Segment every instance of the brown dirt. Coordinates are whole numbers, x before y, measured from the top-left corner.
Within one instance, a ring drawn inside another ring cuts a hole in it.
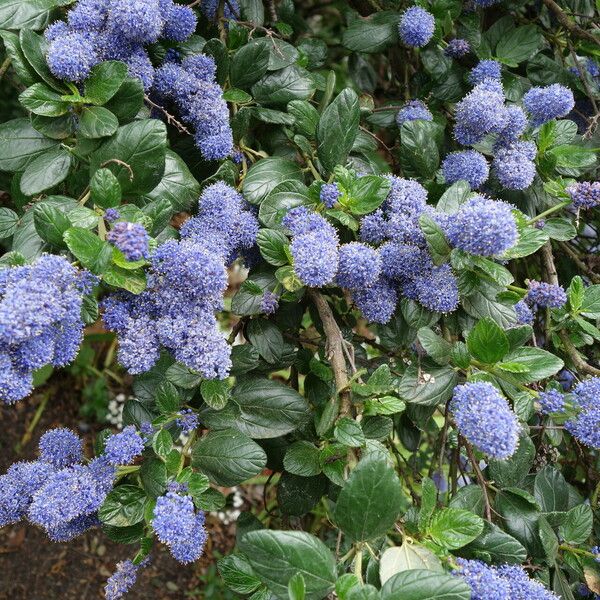
[[[104,598],[103,587],[118,561],[133,557],[137,550],[136,546],[119,545],[108,540],[100,530],[93,530],[71,542],[55,543],[48,540],[43,531],[25,522],[0,529],[0,600],[99,600]],[[50,427],[61,425],[70,427],[84,437],[88,450],[97,431],[103,428],[101,424],[85,422],[79,414],[79,399],[73,389],[73,382],[65,378],[50,383],[54,391],[30,439],[20,451],[16,450],[41,401],[43,389],[29,398],[9,407],[0,405],[0,473],[4,473],[13,461],[35,459],[38,439]],[[215,516],[207,515],[209,538],[205,554],[195,565],[183,566],[176,562],[162,546],[156,544],[151,565],[141,571],[135,586],[127,596],[128,600],[218,599],[227,597],[211,586],[207,590],[204,575],[217,556],[225,554],[235,541],[235,525],[224,527]]]

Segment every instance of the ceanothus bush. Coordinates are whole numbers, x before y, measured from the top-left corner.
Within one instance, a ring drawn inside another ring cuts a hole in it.
[[[0,527],[37,527],[52,541],[83,545],[87,535],[103,535],[128,547],[103,586],[108,600],[142,589],[147,576],[162,586],[160,553],[198,573],[214,559],[215,530],[235,520],[235,530],[216,566],[223,583],[210,582],[215,597],[319,599],[580,600],[600,598],[600,269],[600,242],[598,8],[592,1],[429,0],[412,4],[392,0],[333,2],[278,0],[79,0],[70,3],[22,1],[16,10],[0,10],[2,87],[6,100],[0,125],[0,243],[0,409],[24,442],[22,457],[3,444],[7,467],[0,476]],[[82,400],[48,431],[36,433],[46,405]],[[246,499],[227,504],[242,489]]]

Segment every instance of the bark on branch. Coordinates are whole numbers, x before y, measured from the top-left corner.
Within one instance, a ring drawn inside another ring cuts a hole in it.
[[[548,9],[553,12],[560,24],[573,35],[582,39],[584,39],[594,43],[600,45],[600,39],[577,25],[575,21],[570,18],[554,0],[542,0]]]

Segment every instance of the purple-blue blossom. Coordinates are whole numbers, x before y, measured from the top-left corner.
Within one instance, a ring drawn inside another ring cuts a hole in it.
[[[188,435],[198,427],[199,422],[198,415],[191,409],[184,409],[180,411],[179,416],[176,420],[176,424],[181,430],[183,434]]]
[[[576,414],[565,423],[565,429],[568,431],[582,443],[592,448],[600,449],[600,377],[593,377],[581,382],[573,389],[571,397]]]
[[[116,222],[105,238],[122,252],[126,259],[133,262],[148,258],[149,256],[149,242],[150,238],[146,230],[141,224],[128,222],[124,221]]]
[[[120,218],[120,214],[118,210],[114,208],[107,208],[104,214],[104,218],[107,222],[111,223],[114,222]]]
[[[507,189],[518,190],[522,190],[527,188],[532,184],[536,174],[536,168],[533,159],[535,157],[537,150],[533,142],[515,142],[513,145],[503,148],[497,150],[492,164],[496,177],[502,186]]]
[[[164,20],[160,10],[159,0],[120,0],[111,2],[109,13],[109,17],[112,25],[116,28],[121,35],[131,41],[141,44],[155,43],[161,35],[164,24]]]
[[[456,38],[449,41],[448,44],[444,50],[444,55],[454,58],[460,58],[468,54],[471,50],[469,42],[466,39]]]
[[[91,37],[77,32],[73,32],[65,35],[60,35],[54,38],[48,49],[47,60],[50,70],[55,77],[69,81],[78,82],[84,80],[89,74],[93,66],[99,62],[99,58],[95,48]]]
[[[264,314],[271,314],[275,313],[279,305],[279,296],[273,292],[268,290],[263,293],[261,300],[260,309]]]
[[[423,271],[433,268],[433,264],[429,255],[426,250],[415,245],[395,242],[387,242],[379,248],[382,265],[382,272],[387,278],[400,280],[413,279],[420,275]]]
[[[127,465],[134,461],[134,459],[142,453],[144,449],[144,440],[133,425],[129,425],[120,432],[107,438],[103,455],[110,464],[115,465]]]
[[[358,289],[367,287],[375,282],[380,277],[382,262],[379,253],[371,247],[365,244],[358,242],[352,242],[350,243],[341,245],[339,249],[339,261],[338,270],[336,278],[339,285],[349,289]]]
[[[517,324],[525,324],[529,325],[533,324],[534,320],[534,315],[530,308],[524,300],[519,300],[514,306],[517,318]]]
[[[515,143],[525,130],[528,124],[528,119],[523,109],[515,105],[506,106],[505,117],[506,115],[506,122],[504,126],[498,133],[498,144],[502,147]]]
[[[483,256],[493,256],[502,254],[516,243],[518,236],[516,223],[510,206],[506,203],[481,196],[475,196],[460,206],[458,213],[450,221],[446,232],[449,241],[453,246],[472,254]]]
[[[557,83],[543,87],[533,87],[524,95],[523,100],[524,107],[530,115],[533,126],[539,126],[551,120],[567,116],[574,107],[575,103],[572,91],[564,86]]]
[[[215,21],[217,16],[217,10],[219,6],[220,0],[205,0],[200,4],[200,8],[208,20]],[[234,19],[240,15],[240,9],[237,0],[230,0],[223,3],[223,17],[226,19]]]
[[[404,123],[417,120],[432,121],[433,119],[433,115],[422,101],[417,99],[409,101],[399,110],[396,116],[396,123],[400,128]]]
[[[396,308],[398,300],[398,294],[392,282],[386,278],[382,277],[379,280],[369,287],[353,291],[352,296],[355,303],[366,319],[376,323],[387,323],[391,318]]]
[[[429,310],[444,313],[448,313],[452,312],[458,308],[459,298],[458,284],[455,276],[449,264],[442,264],[442,265],[434,267],[415,278],[414,283],[414,292],[419,303]]]
[[[189,7],[176,4],[170,0],[161,0],[162,15],[164,19],[163,37],[173,41],[182,42],[188,39],[195,31],[197,24],[197,19],[193,10]]]
[[[566,188],[566,190],[571,199],[572,204],[575,208],[582,209],[589,209],[594,208],[600,205],[600,181],[585,181],[581,182],[577,182]]]
[[[520,427],[517,417],[510,407],[507,401],[492,384],[485,382],[475,382],[457,386],[454,391],[450,409],[459,431],[469,442],[479,450],[493,458],[504,460],[513,455],[517,447]]]
[[[473,189],[478,189],[489,178],[489,166],[484,156],[480,153],[474,150],[464,150],[466,151],[453,152],[447,155],[442,164],[442,169],[446,183],[451,184],[461,180],[466,180]]]
[[[327,183],[322,186],[320,192],[320,201],[328,208],[332,208],[336,203],[341,195],[341,191],[336,183]]]
[[[468,78],[470,83],[474,85],[481,83],[486,79],[492,79],[501,80],[501,64],[494,60],[485,59],[487,60],[481,60],[470,72]]]
[[[83,457],[83,440],[71,430],[67,428],[55,428],[44,433],[41,437],[39,442],[40,460],[50,464],[57,469],[61,469],[72,465],[81,461]]]
[[[525,297],[527,304],[531,306],[536,305],[543,308],[561,308],[567,301],[567,294],[561,286],[539,281],[531,280],[528,284],[528,291]]]
[[[432,39],[435,28],[435,19],[433,15],[424,9],[418,6],[412,6],[403,13],[398,29],[401,40],[408,46],[413,47],[423,47]]]
[[[139,565],[134,564],[130,559],[117,563],[115,572],[108,578],[105,587],[105,596],[106,600],[117,600],[123,597],[129,591],[136,581],[139,569]]]
[[[540,409],[542,414],[558,413],[563,412],[565,404],[565,399],[562,393],[551,388],[550,390],[540,393],[538,399],[540,405]]]

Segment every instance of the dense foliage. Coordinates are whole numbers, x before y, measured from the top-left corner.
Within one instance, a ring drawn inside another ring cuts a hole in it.
[[[499,600],[600,598],[600,368],[599,181],[600,28],[593,0],[419,0],[415,6],[395,0],[198,0],[188,6],[168,0],[1,0],[4,109],[0,132],[0,240],[0,399],[6,412],[76,359],[77,370],[91,369],[94,340],[106,345],[97,376],[133,382],[119,428],[102,431],[90,456],[73,430],[55,427],[40,438],[38,460],[14,463],[0,478],[0,527],[25,520],[62,543],[98,526],[110,539],[132,546],[131,559],[118,564],[105,589],[108,600],[123,597],[160,543],[182,564],[198,561],[210,534],[204,511],[220,511],[231,485],[262,485],[264,503],[238,515],[236,549],[217,564],[226,585],[240,597],[359,600]]]

